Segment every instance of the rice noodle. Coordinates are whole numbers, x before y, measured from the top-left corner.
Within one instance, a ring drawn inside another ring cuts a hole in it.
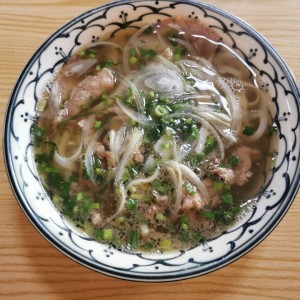
[[[239,134],[241,125],[241,114],[239,101],[236,99],[228,86],[222,78],[218,78],[218,81],[217,81],[221,88],[224,92],[225,93],[227,102],[230,106],[230,110],[232,114],[232,129],[238,134]]]

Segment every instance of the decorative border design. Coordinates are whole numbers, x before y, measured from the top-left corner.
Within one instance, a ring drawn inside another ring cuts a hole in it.
[[[118,1],[92,10],[71,21],[49,38],[33,56],[22,73],[16,85],[8,106],[5,125],[4,143],[5,161],[11,185],[22,208],[35,227],[57,248],[73,259],[90,268],[112,276],[133,280],[148,281],[167,281],[193,277],[215,270],[228,264],[247,252],[255,246],[272,231],[288,209],[298,189],[300,172],[299,167],[299,92],[290,71],[272,47],[250,27],[237,18],[211,6],[189,1],[145,1]],[[111,247],[96,242],[74,228],[57,212],[39,182],[31,152],[30,134],[36,120],[35,105],[43,89],[50,81],[53,76],[81,45],[96,42],[108,33],[114,35],[126,28],[139,28],[143,22],[168,17],[178,15],[202,20],[219,33],[223,42],[234,49],[252,68],[258,71],[265,81],[265,87],[272,94],[272,117],[279,129],[279,153],[274,172],[265,184],[256,206],[251,213],[232,229],[198,247],[165,255],[151,255],[122,253]]]

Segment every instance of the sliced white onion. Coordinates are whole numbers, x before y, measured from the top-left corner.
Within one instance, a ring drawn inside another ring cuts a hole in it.
[[[54,156],[54,161],[60,166],[66,169],[72,170],[74,168],[76,160],[77,162],[81,154],[82,148],[82,143],[81,143],[76,151],[72,156],[68,157],[64,157],[59,154],[58,151],[55,151]]]
[[[126,190],[127,191],[131,189],[134,186],[138,185],[152,182],[158,177],[160,172],[159,168],[157,168],[154,173],[150,176],[145,178],[140,178],[133,180],[127,185]]]
[[[82,59],[77,61],[76,61],[67,65],[64,71],[64,75],[67,77],[73,76],[75,75],[79,77],[82,75],[94,65],[97,63],[97,59]]]
[[[59,109],[61,102],[62,102],[61,87],[59,83],[59,80],[56,80],[53,84],[51,90],[49,97],[50,97],[49,105],[52,112],[57,114],[57,112]]]
[[[114,130],[110,130],[109,133],[110,153],[111,151],[112,156],[112,160],[113,166],[115,166],[117,161],[117,156],[116,158],[117,154],[115,148],[115,140],[116,132]]]
[[[125,150],[126,149],[122,149],[123,144],[125,139],[126,133],[126,129],[127,128],[123,127],[116,133],[115,142],[115,147],[116,155],[115,153],[116,158],[116,162],[118,165],[119,159],[119,158],[121,155]]]
[[[96,142],[100,136],[101,134],[101,130],[98,130],[93,136],[90,140],[89,144],[86,150],[84,158],[84,162],[87,173],[89,177],[93,182],[95,185],[96,183],[96,176],[95,174],[93,164],[94,166],[94,159],[93,157],[94,153],[94,149]]]
[[[244,139],[249,142],[253,142],[260,138],[265,132],[267,128],[268,121],[267,118],[267,114],[266,110],[261,110],[259,113],[259,126],[255,132],[251,135],[249,136],[243,135],[243,139]]]
[[[152,169],[155,165],[156,164],[154,159],[153,155],[149,155],[145,163],[144,162],[143,171],[146,172],[147,172]]]
[[[161,158],[166,159],[172,159],[176,156],[173,155],[175,154],[174,151],[173,144],[175,141],[173,137],[169,137],[166,135],[162,135],[159,140],[154,144],[154,148],[155,152],[161,156]],[[169,145],[168,147],[165,145]]]
[[[181,81],[177,80],[177,77],[172,74],[168,73],[159,73],[151,76],[147,78],[144,82],[146,86],[153,90],[164,93],[170,93],[179,94],[183,93],[183,85]]]
[[[136,128],[135,127],[130,137],[128,142],[127,142],[126,149],[119,163],[115,176],[115,185],[118,185],[120,182],[125,168],[129,160],[132,156],[137,146],[141,140],[144,134],[143,130]]]
[[[118,185],[120,195],[119,200],[118,206],[116,212],[105,220],[105,223],[108,223],[119,215],[124,209],[126,202],[126,195],[124,186],[121,184]]]
[[[196,145],[194,149],[194,151],[196,154],[200,154],[204,149],[206,140],[208,135],[208,131],[206,127],[202,126],[199,131],[198,137]]]
[[[177,180],[174,182],[175,186],[175,191],[174,193],[175,197],[175,201],[172,213],[172,215],[175,219],[178,214],[182,200],[182,186],[183,182],[182,177],[182,173],[180,168],[180,164],[178,162],[171,160],[163,160],[158,162],[159,165],[171,168],[177,173]]]
[[[230,110],[232,118],[232,123],[231,128],[238,134],[239,134],[241,126],[241,114],[240,103],[236,97],[235,97],[230,88],[225,82],[223,78],[219,78],[217,81],[221,88],[225,94],[227,102],[229,105]]]
[[[195,185],[202,196],[203,200],[204,200],[205,204],[208,204],[209,196],[207,191],[203,183],[195,173],[188,167],[182,164],[180,164],[180,168],[182,172],[183,175],[187,178]]]
[[[185,144],[181,145],[178,152],[175,160],[178,162],[181,162],[184,158],[184,157],[190,153],[191,149],[192,148],[190,144]]]
[[[137,111],[142,114],[143,114],[144,110],[144,106],[145,104],[136,86],[129,80],[125,77],[119,73],[117,75],[117,79],[123,86],[127,88],[131,88],[134,98],[135,103],[137,108]]]
[[[120,100],[116,100],[116,102],[119,107],[123,113],[127,115],[130,119],[135,121],[140,124],[145,125],[150,125],[151,119],[152,118],[148,117],[147,116],[136,112],[131,109],[125,104],[121,101]]]

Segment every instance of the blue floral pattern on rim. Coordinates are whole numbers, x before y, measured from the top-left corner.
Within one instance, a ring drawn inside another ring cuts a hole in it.
[[[106,274],[125,279],[145,281],[167,281],[188,278],[210,272],[228,264],[250,250],[272,231],[288,209],[298,189],[299,175],[299,92],[290,71],[270,45],[250,27],[236,17],[210,6],[190,1],[119,1],[94,9],[76,18],[64,26],[49,38],[33,56],[23,71],[16,85],[8,107],[5,126],[5,160],[12,187],[22,208],[37,229],[55,246],[67,255],[87,267]],[[121,252],[110,246],[100,244],[78,230],[58,213],[40,183],[32,154],[31,132],[37,117],[34,107],[46,85],[51,86],[51,79],[78,48],[84,44],[97,42],[127,28],[139,29],[145,22],[157,21],[170,16],[183,16],[202,20],[219,34],[221,41],[231,47],[254,69],[264,78],[264,87],[270,92],[272,99],[271,112],[273,120],[279,128],[279,143],[278,156],[272,176],[266,181],[253,210],[232,228],[219,236],[195,248],[161,255],[136,254]]]

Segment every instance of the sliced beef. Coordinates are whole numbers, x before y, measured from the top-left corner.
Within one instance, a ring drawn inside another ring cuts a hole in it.
[[[253,163],[260,161],[262,156],[260,151],[247,146],[241,146],[236,149],[232,154],[235,155],[239,157],[239,161],[238,165],[234,170],[234,184],[241,186],[248,182],[251,177],[253,174],[252,170]]]
[[[160,29],[163,34],[169,30],[171,30],[173,25],[179,29],[182,32],[186,33],[189,37],[190,40],[198,55],[203,57],[208,58],[217,50],[218,45],[211,43],[207,39],[211,40],[215,42],[219,41],[219,37],[217,33],[213,30],[209,28],[203,23],[199,20],[195,19],[189,19],[183,18],[177,17],[179,18],[174,18],[163,20],[160,25]]]

